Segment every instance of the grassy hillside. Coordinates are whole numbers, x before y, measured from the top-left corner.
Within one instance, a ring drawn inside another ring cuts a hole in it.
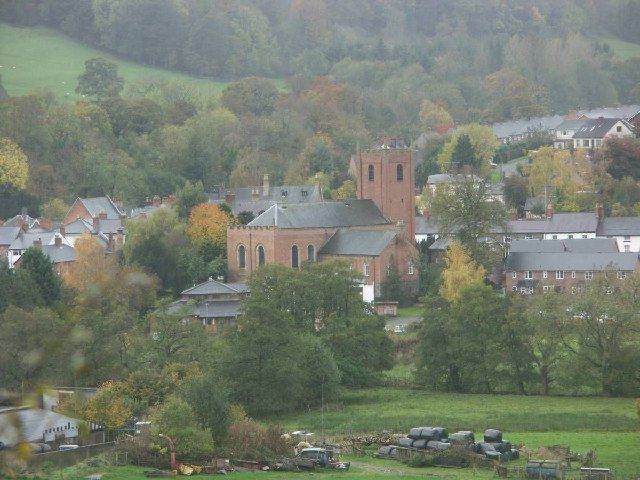
[[[175,72],[149,67],[123,60],[77,42],[50,29],[38,27],[20,28],[11,26],[5,23],[0,23],[0,73],[3,85],[10,95],[22,95],[38,89],[49,89],[59,98],[74,101],[80,97],[75,93],[78,76],[83,72],[85,59],[101,56],[108,59],[118,65],[119,72],[127,82],[145,78],[162,79],[177,79],[191,82],[204,95],[218,95],[224,87],[226,83],[203,79],[199,79]]]
[[[640,57],[640,44],[632,43],[612,38],[601,38],[600,40],[609,44],[613,50],[616,56],[624,60],[634,57]]]

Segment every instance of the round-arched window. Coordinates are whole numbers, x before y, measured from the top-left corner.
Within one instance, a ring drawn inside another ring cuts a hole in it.
[[[374,167],[373,165],[369,165],[368,170],[368,179],[370,182],[374,181],[374,176],[375,178],[374,171]]]
[[[240,244],[237,249],[237,258],[238,268],[241,269],[245,269],[246,267],[246,250],[244,245]]]
[[[260,244],[257,248],[258,265],[261,266],[265,264],[265,250],[263,246],[261,245]]]
[[[315,261],[315,249],[314,245],[308,245],[307,250],[307,260],[311,262]]]
[[[298,268],[299,266],[299,250],[297,245],[293,245],[291,249],[291,264],[292,268]]]

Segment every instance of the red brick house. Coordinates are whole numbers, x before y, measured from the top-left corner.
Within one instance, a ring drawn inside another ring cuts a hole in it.
[[[417,252],[414,242],[414,189],[412,152],[398,143],[384,142],[374,149],[357,153],[352,163],[355,167],[357,200],[323,201],[296,204],[278,203],[269,208],[246,226],[229,227],[227,231],[227,243],[230,281],[241,281],[262,265],[274,263],[299,268],[304,261],[321,261],[339,258],[349,263],[354,270],[362,273],[363,295],[369,302],[380,296],[381,288],[392,266],[395,266],[408,289],[414,290],[418,285]]]
[[[125,216],[125,212],[108,196],[103,197],[87,198],[77,198],[73,204],[65,217],[62,221],[62,225],[66,225],[79,219],[83,219],[91,221],[95,218],[114,220],[122,220]]]

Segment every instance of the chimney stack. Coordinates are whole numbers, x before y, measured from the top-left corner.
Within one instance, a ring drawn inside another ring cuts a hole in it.
[[[601,220],[604,218],[604,208],[602,204],[596,204],[595,214],[598,219]]]
[[[259,188],[253,188],[252,191],[252,200],[258,200],[259,198],[260,193],[259,192]]]
[[[549,203],[546,208],[546,215],[547,219],[548,219],[552,218],[553,214],[553,205],[550,203]]]
[[[116,235],[115,250],[120,250],[122,247],[124,243],[124,231],[123,227],[118,227]]]
[[[264,174],[263,179],[263,195],[264,197],[268,197],[270,192],[270,187],[269,174]]]
[[[235,194],[231,191],[230,190],[226,192],[225,197],[225,203],[227,203],[230,207],[233,203],[235,198]]]
[[[66,230],[64,225],[61,225],[59,231],[61,236],[64,237],[66,236]]]
[[[33,246],[37,248],[41,248],[42,246],[42,242],[41,238],[36,239],[38,240],[34,240],[33,245]]]
[[[97,233],[99,231],[99,227],[100,219],[98,216],[94,216],[92,220],[93,220],[92,225],[93,223],[93,227],[94,233]]]
[[[62,244],[62,237],[59,235],[55,235],[55,241],[54,239],[55,245],[55,247],[60,248]]]

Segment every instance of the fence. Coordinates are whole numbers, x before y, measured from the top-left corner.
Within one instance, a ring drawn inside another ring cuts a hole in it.
[[[84,446],[72,450],[56,451],[32,455],[28,462],[30,467],[40,467],[46,464],[58,468],[62,468],[74,465],[91,457],[100,454],[108,452],[113,452],[115,448],[115,442],[102,443]]]

